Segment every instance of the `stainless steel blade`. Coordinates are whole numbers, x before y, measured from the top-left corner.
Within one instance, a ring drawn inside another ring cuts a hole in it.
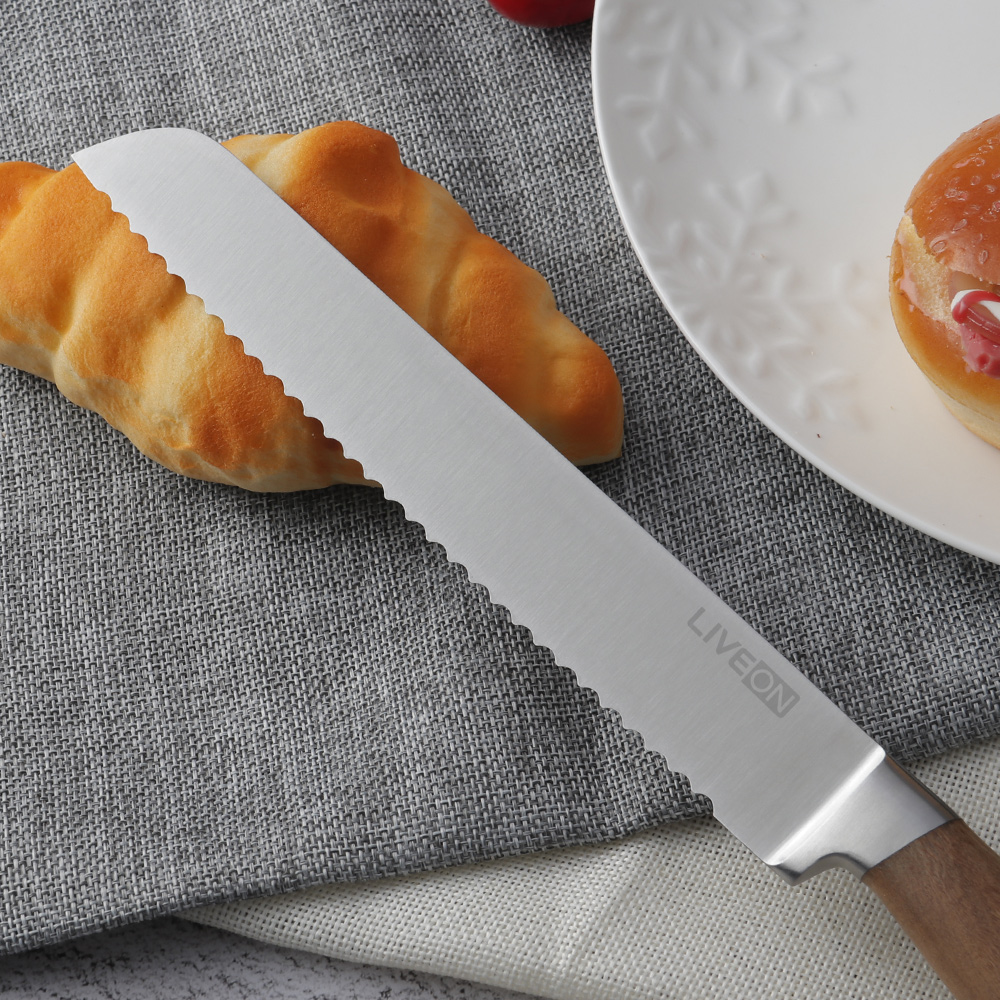
[[[479,583],[588,687],[713,802],[716,816],[755,853],[793,880],[838,860],[861,872],[949,818],[951,814],[888,761],[883,751],[787,661],[424,331],[222,146],[196,132],[166,128],[126,135],[75,154],[81,169],[186,284],[283,386],[384,488]]]

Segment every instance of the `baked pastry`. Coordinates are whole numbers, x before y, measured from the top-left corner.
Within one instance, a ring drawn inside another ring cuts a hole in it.
[[[964,133],[927,168],[910,195],[891,252],[890,298],[895,322],[904,345],[952,413],[979,436],[1000,448],[1000,193],[1000,115]]]
[[[185,475],[261,491],[288,491],[367,481],[361,468],[323,430],[241,346],[146,246],[74,164],[59,172],[29,163],[0,163],[0,361],[52,380],[71,401],[98,412],[156,462]],[[295,135],[239,136],[225,145],[419,323],[570,459],[580,465],[613,458],[620,452],[623,409],[619,382],[605,353],[558,311],[546,280],[478,229],[442,186],[403,166],[393,138],[353,122],[336,122]]]

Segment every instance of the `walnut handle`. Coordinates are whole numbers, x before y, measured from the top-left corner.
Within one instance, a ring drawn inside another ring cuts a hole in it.
[[[1000,858],[959,819],[940,825],[871,869],[862,879],[880,898],[958,1000],[1000,1000]]]

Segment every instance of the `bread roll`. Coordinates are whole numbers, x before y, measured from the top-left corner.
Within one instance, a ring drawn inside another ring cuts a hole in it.
[[[904,345],[952,413],[979,436],[1000,448],[1000,259],[1000,115],[963,134],[928,167],[909,196],[891,253],[890,299],[896,325]]]
[[[0,163],[0,361],[50,379],[72,401],[99,413],[147,455],[177,473],[259,491],[288,491],[367,481],[361,466],[321,430],[241,346],[146,246],[74,164],[59,172],[29,163]],[[405,167],[390,136],[352,122],[336,122],[295,135],[239,136],[225,145],[401,307],[571,460],[581,465],[613,458],[620,452],[623,408],[618,380],[605,353],[558,311],[545,279],[483,233],[440,185]]]

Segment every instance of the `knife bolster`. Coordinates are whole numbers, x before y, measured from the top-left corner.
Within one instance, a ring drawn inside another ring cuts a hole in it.
[[[865,775],[791,836],[765,861],[791,883],[796,884],[822,871],[836,867],[844,868],[861,878],[871,869],[932,830],[957,818],[951,810],[919,782],[884,754],[882,759]]]

